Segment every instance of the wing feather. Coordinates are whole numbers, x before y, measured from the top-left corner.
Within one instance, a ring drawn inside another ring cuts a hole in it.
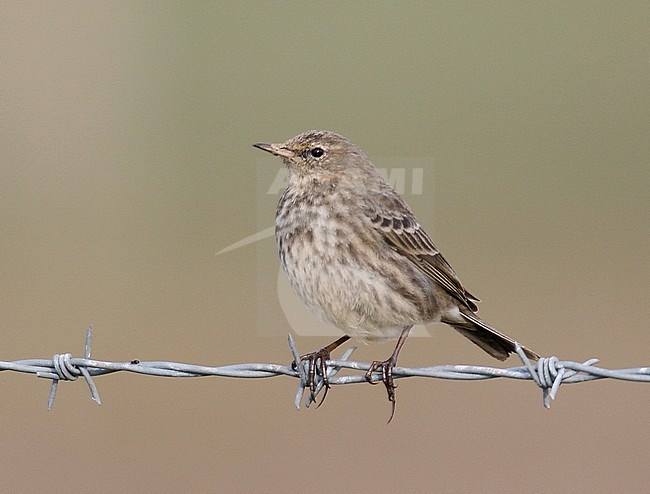
[[[394,204],[383,206],[370,202],[366,204],[371,223],[393,249],[410,260],[429,277],[441,285],[447,292],[474,312],[478,310],[476,304],[479,300],[468,292],[463,286],[452,268],[435,246],[429,236],[419,223],[406,204],[396,194],[392,197]]]

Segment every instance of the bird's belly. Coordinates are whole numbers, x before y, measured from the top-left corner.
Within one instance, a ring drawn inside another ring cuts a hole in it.
[[[350,336],[363,341],[372,341],[397,338],[405,326],[435,320],[430,307],[431,300],[421,283],[429,283],[423,275],[420,279],[416,273],[404,273],[397,270],[392,263],[381,262],[380,269],[368,251],[361,256],[353,256],[346,247],[349,240],[332,241],[332,237],[314,247],[314,241],[318,239],[311,234],[309,240],[294,236],[289,247],[285,243],[282,258],[282,264],[292,286],[305,305],[320,318],[337,327]],[[358,255],[359,249],[353,249]]]

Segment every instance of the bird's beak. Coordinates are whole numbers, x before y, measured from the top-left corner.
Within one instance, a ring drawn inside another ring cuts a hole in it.
[[[293,158],[295,156],[294,152],[289,149],[283,147],[279,144],[255,143],[253,146],[260,149],[270,153],[274,155],[289,159]]]

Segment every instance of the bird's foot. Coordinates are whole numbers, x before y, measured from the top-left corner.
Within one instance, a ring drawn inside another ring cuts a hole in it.
[[[321,400],[316,407],[319,407],[324,401],[330,387],[327,375],[327,362],[330,358],[330,350],[326,347],[314,352],[303,355],[299,358],[301,362],[307,361],[309,364],[307,383],[309,387],[312,401],[316,402],[317,380],[317,374],[320,374],[325,391]]]
[[[327,362],[330,358],[330,353],[337,348],[343,343],[350,339],[349,335],[344,335],[335,341],[317,351],[304,355],[300,357],[300,362],[309,361],[309,370],[307,380],[311,395],[312,401],[316,402],[316,394],[318,385],[316,377],[317,369],[322,379],[322,384],[325,389],[322,399],[317,408],[323,403],[330,387],[327,372]],[[295,362],[291,365],[295,369],[298,364]]]
[[[373,373],[381,369],[381,379],[387,391],[388,399],[391,403],[392,409],[388,423],[390,423],[394,417],[396,404],[395,395],[395,390],[397,386],[394,384],[393,375],[393,368],[395,367],[397,359],[396,360],[395,354],[385,361],[373,361],[365,376],[366,380],[371,384],[378,384],[378,381],[373,381]]]

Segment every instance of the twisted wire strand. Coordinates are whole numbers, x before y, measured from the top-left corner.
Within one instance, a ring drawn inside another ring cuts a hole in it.
[[[94,377],[120,372],[127,372],[154,376],[178,378],[201,377],[209,376],[253,379],[286,376],[300,379],[295,400],[296,409],[300,407],[304,397],[307,408],[314,402],[310,392],[305,398],[305,390],[308,386],[308,362],[302,362],[293,338],[290,334],[288,340],[294,364],[284,365],[265,363],[246,363],[221,366],[207,366],[164,361],[148,361],[112,362],[90,359],[93,326],[87,329],[83,359],[72,357],[70,353],[56,355],[51,359],[27,359],[10,362],[0,361],[0,370],[34,374],[38,377],[52,380],[48,401],[48,409],[52,409],[59,381],[75,381],[81,376],[88,385],[92,399],[100,406],[101,402]],[[595,366],[599,359],[590,359],[582,363],[560,360],[554,356],[541,358],[534,367],[518,344],[516,351],[524,365],[517,367],[501,368],[467,365],[443,365],[414,368],[398,367],[393,368],[393,378],[421,377],[456,380],[481,380],[499,378],[531,380],[543,391],[543,404],[547,409],[556,397],[561,384],[578,383],[602,379],[611,379],[638,382],[650,382],[650,367],[642,367],[622,369],[608,369]],[[351,361],[350,357],[356,348],[352,347],[339,359],[326,361],[328,380],[331,385],[340,385],[367,382],[365,373],[370,367],[371,363]],[[316,395],[323,389],[323,378],[318,376]],[[357,374],[337,375],[344,369],[362,372]]]

